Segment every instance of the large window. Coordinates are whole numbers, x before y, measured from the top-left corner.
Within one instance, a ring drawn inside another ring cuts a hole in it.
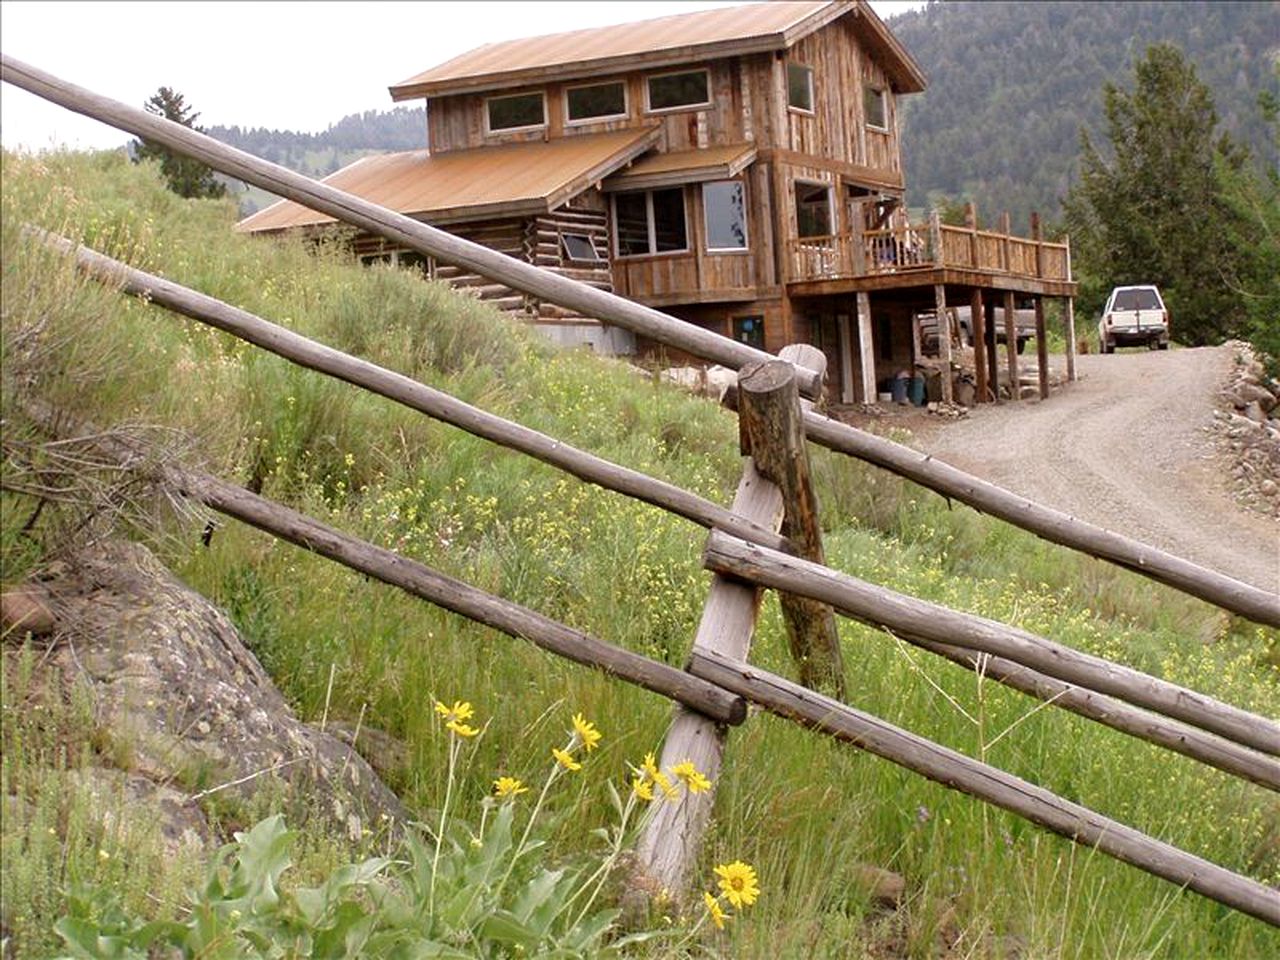
[[[653,111],[671,110],[688,107],[710,105],[708,72],[704,70],[695,71],[652,76],[647,79],[648,110]]]
[[[810,113],[814,110],[813,72],[812,68],[790,62],[787,66],[788,98],[788,106],[795,109]]]
[[[491,132],[540,127],[546,124],[543,93],[532,93],[490,98],[486,101],[488,128]]]
[[[620,81],[569,88],[566,93],[567,122],[574,123],[616,117],[627,116],[626,85]]]
[[[669,189],[617,194],[614,198],[614,215],[617,251],[620,257],[649,255],[684,251],[688,248],[683,187]]]
[[[708,250],[734,250],[747,248],[747,220],[743,182],[739,181],[706,182],[702,187],[706,232],[706,246]]]
[[[834,232],[831,213],[830,190],[828,185],[796,181],[794,185],[798,234],[799,238],[831,236]]]
[[[864,109],[867,127],[883,130],[888,130],[887,107],[887,98],[884,90],[868,86],[864,90]]]

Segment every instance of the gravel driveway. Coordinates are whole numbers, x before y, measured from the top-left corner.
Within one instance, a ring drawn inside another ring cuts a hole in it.
[[[1204,427],[1211,422],[1217,392],[1226,382],[1233,358],[1228,347],[1080,356],[1077,382],[1052,393],[1048,400],[977,406],[960,422],[921,417],[911,424],[921,449],[994,483],[1102,527],[1117,531],[1264,589],[1280,591],[1280,522],[1241,509],[1228,495],[1221,462]],[[1064,357],[1054,357],[1052,366],[1065,368]]]

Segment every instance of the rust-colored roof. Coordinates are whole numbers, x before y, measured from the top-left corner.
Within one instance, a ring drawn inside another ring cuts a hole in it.
[[[548,212],[649,149],[657,139],[658,130],[648,128],[470,149],[431,155],[425,150],[364,157],[324,179],[324,183],[393,210],[434,223],[459,222],[493,216],[516,216]],[[235,228],[242,232],[264,232],[334,222],[334,218],[289,200],[282,200],[242,220]]]
[[[749,143],[738,143],[711,147],[648,155],[609,177],[604,184],[604,191],[651,189],[678,184],[734,177],[755,160],[757,153],[756,145]]]
[[[869,7],[860,0],[811,0],[796,2],[767,2],[681,14],[615,26],[601,27],[484,45],[389,87],[393,100],[492,90],[548,80],[562,80],[707,61],[717,58],[784,49],[843,15],[857,12],[861,34],[865,34],[900,92],[917,92],[924,89],[924,74]]]

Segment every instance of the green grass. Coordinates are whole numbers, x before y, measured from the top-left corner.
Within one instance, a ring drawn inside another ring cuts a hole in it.
[[[655,509],[580,483],[543,465],[247,348],[225,336],[85,281],[16,234],[31,220],[584,448],[728,503],[740,468],[732,416],[612,362],[553,350],[480,304],[390,269],[361,270],[334,243],[320,250],[232,235],[233,203],[183,200],[164,192],[153,172],[109,155],[3,156],[4,401],[7,432],[24,429],[18,399],[35,377],[40,394],[105,426],[131,420],[168,425],[195,439],[179,447],[214,472],[245,482],[333,524],[619,644],[677,665],[684,661],[710,577],[700,569],[701,530]],[[940,956],[995,957],[1015,938],[1029,957],[1273,957],[1280,941],[1271,929],[878,760],[760,714],[732,733],[702,867],[742,858],[760,871],[762,900],[704,948],[707,955],[742,957]],[[582,711],[606,733],[584,776],[551,803],[555,856],[587,853],[610,816],[604,783],[659,745],[671,710],[667,702],[460,619],[234,523],[221,526],[207,550],[198,544],[202,525],[156,515],[153,546],[183,578],[227,610],[301,717],[362,720],[404,740],[413,760],[392,782],[411,809],[431,811],[443,803],[445,736],[430,709],[431,697],[471,700],[490,726],[463,769],[455,802],[473,811],[499,773],[535,780],[570,713]],[[829,563],[870,581],[1040,632],[1060,642],[1132,664],[1269,716],[1280,714],[1278,637],[1122,570],[1068,552],[833,453],[814,452]],[[1280,883],[1280,814],[1272,794],[1022,697],[851,621],[841,624],[851,703],[1263,881]],[[25,957],[44,954],[68,884],[86,878],[117,885],[140,909],[191,874],[140,833],[115,847],[116,874],[99,867],[93,831],[58,785],[91,757],[91,737],[67,721],[61,742],[27,723],[6,657],[4,790],[30,798],[3,821],[4,847],[25,857],[20,875],[4,870],[4,921]],[[6,493],[0,535],[6,583],[23,578],[76,530],[77,511],[48,508],[29,532],[30,498]],[[852,880],[858,862],[888,867],[907,877],[907,905],[896,917],[879,914]],[[776,602],[767,601],[752,658],[766,668],[793,675]],[[323,854],[299,868],[312,879],[338,856]],[[5,475],[18,468],[6,446]]]

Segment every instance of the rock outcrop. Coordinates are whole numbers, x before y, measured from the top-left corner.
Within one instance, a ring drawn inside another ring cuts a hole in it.
[[[1227,462],[1228,482],[1237,500],[1250,509],[1271,516],[1280,517],[1280,382],[1267,376],[1262,365],[1253,355],[1247,344],[1235,343],[1236,359],[1229,380],[1220,393],[1221,407],[1214,414],[1213,431]]]
[[[98,545],[21,590],[21,601],[7,603],[4,614],[20,613],[48,627],[32,610],[51,612],[54,629],[38,641],[49,647],[44,668],[59,670],[64,686],[85,685],[94,709],[97,741],[110,746],[102,756],[122,758],[120,771],[100,768],[86,774],[105,783],[124,783],[131,803],[148,804],[154,811],[164,835],[215,839],[201,821],[199,800],[206,796],[243,801],[248,809],[264,798],[330,821],[354,839],[365,829],[405,818],[406,810],[349,742],[299,721],[225,615],[169,573],[144,546],[111,542]],[[9,642],[25,632],[21,623],[5,635]]]

